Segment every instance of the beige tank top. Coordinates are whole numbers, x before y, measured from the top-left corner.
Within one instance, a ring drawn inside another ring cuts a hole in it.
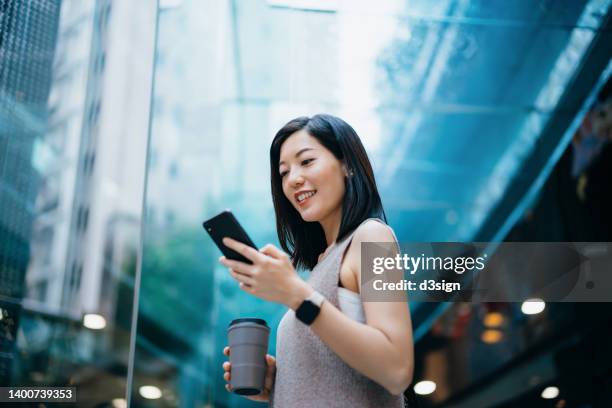
[[[391,395],[385,388],[371,380],[352,368],[339,357],[307,326],[296,319],[294,311],[289,309],[283,317],[277,329],[276,361],[277,367],[275,382],[271,395],[271,406],[279,408],[364,407],[388,408],[404,408],[404,397]],[[334,244],[326,255],[312,270],[307,280],[310,285],[324,296],[330,303],[339,309],[338,290],[339,274],[342,258],[353,236],[354,231],[341,241]]]

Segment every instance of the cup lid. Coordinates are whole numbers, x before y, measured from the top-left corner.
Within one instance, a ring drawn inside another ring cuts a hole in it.
[[[237,318],[239,319],[235,319],[230,322],[229,326],[235,325],[241,323],[245,323],[247,322],[259,324],[268,327],[266,322],[264,319],[256,318]]]

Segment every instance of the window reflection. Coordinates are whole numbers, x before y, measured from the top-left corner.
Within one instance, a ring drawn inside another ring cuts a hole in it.
[[[136,15],[128,3],[120,5],[109,0],[87,1],[66,0],[0,1],[0,385],[31,386],[40,385],[77,386],[81,406],[108,403],[114,398],[125,398],[136,268],[140,239],[140,227],[154,30],[155,3],[141,4]],[[133,42],[126,44],[120,38],[126,36],[134,22],[132,13],[141,24],[139,32],[130,34]]]
[[[601,23],[609,17],[610,1],[565,1],[561,4],[521,0],[505,4],[468,1],[296,1],[269,0],[229,1],[167,0],[156,1],[0,0],[0,385],[75,384],[87,399],[82,403],[142,406],[249,406],[248,402],[225,392],[221,372],[227,325],[233,318],[258,315],[275,327],[285,309],[245,295],[217,262],[219,254],[201,228],[201,220],[230,207],[258,246],[277,241],[269,186],[268,147],[274,133],[290,118],[322,112],[337,114],[355,126],[371,156],[389,219],[401,240],[470,240],[489,216],[551,119],[575,115],[576,109],[559,109],[558,102],[582,65],[589,66],[589,50],[602,33]],[[132,324],[135,289],[140,291],[137,328]],[[135,369],[132,383],[126,377],[131,363]],[[581,71],[581,80],[600,73]],[[272,330],[270,354],[274,354],[275,334]],[[153,62],[155,66],[155,89],[151,90]],[[535,174],[520,174],[521,179],[532,180]],[[135,342],[136,354],[130,355],[130,341]],[[151,125],[150,147],[145,138]]]
[[[559,95],[576,72],[572,61],[581,61],[592,32],[599,28],[608,6],[600,2],[564,2],[564,9],[525,1],[503,4],[466,1],[395,1],[371,2],[267,1],[261,0],[206,3],[185,0],[160,2],[151,144],[146,202],[146,229],[134,386],[155,385],[162,389],[161,403],[171,407],[179,403],[164,396],[168,393],[185,405],[249,406],[250,402],[226,393],[221,375],[227,323],[235,317],[258,315],[275,327],[284,310],[243,294],[216,261],[219,253],[200,227],[202,221],[229,206],[258,246],[277,242],[269,185],[268,146],[275,132],[290,118],[322,112],[334,113],[353,124],[371,155],[387,213],[401,240],[470,240],[502,194],[493,187],[513,178],[517,164],[521,162],[555,111]],[[132,403],[145,404],[141,396],[133,392]],[[274,329],[270,353],[274,354]],[[540,95],[549,95],[544,105]]]

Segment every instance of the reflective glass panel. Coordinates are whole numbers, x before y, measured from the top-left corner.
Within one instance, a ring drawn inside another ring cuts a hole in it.
[[[126,403],[135,282],[139,258],[152,62],[156,9],[154,2],[140,2],[138,7],[127,2],[64,0],[2,0],[0,4],[0,386],[76,386],[78,406],[119,406]]]
[[[534,178],[534,174],[515,174],[553,115],[572,117],[577,113],[556,110],[564,89],[572,81],[595,35],[610,35],[599,30],[610,1],[567,1],[561,6],[544,1],[491,2],[485,1],[325,1],[257,0],[210,2],[169,0],[160,2],[151,140],[146,201],[145,240],[133,403],[147,404],[138,388],[151,384],[161,390],[160,404],[168,406],[250,406],[250,402],[225,392],[221,367],[228,323],[235,317],[263,316],[274,329],[286,308],[248,296],[216,261],[220,254],[200,225],[203,220],[230,207],[259,247],[268,242],[278,245],[270,192],[269,145],[277,129],[294,117],[326,112],[340,116],[356,129],[370,155],[389,220],[400,240],[470,240],[488,216],[514,177]],[[273,355],[276,341],[273,329],[269,351]]]

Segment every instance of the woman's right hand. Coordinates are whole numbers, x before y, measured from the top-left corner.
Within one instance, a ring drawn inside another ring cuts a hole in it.
[[[270,393],[275,380],[276,368],[276,361],[274,357],[266,353],[266,362],[267,368],[264,383],[264,391],[258,395],[250,396],[244,396],[244,397],[254,401],[265,402],[269,402]],[[231,381],[231,364],[228,360],[223,363],[224,374],[223,378],[227,383],[225,387],[227,391],[231,392],[231,386],[229,382]],[[227,345],[222,352],[229,357],[230,353],[230,349]]]

